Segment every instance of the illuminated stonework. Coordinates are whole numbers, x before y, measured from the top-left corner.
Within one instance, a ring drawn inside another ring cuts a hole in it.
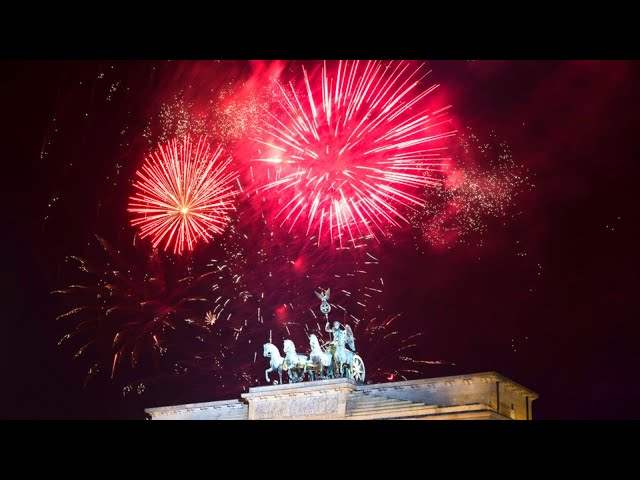
[[[181,405],[146,409],[146,413],[153,419],[248,420],[324,419],[365,420],[380,419],[455,420],[532,420],[532,402],[539,397],[536,393],[494,372],[366,385],[358,385],[353,381],[345,378],[252,388],[238,400]]]

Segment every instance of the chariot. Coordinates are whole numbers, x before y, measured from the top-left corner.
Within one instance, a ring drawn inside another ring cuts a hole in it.
[[[309,336],[310,348],[309,355],[298,354],[292,341],[288,339],[284,341],[284,357],[281,356],[277,347],[270,343],[265,343],[263,355],[270,358],[270,368],[265,371],[265,378],[270,383],[269,372],[278,371],[281,384],[282,382],[282,371],[286,372],[289,383],[301,382],[307,379],[312,381],[335,378],[348,378],[360,383],[364,383],[366,372],[364,361],[355,351],[347,349],[346,344],[354,349],[353,335],[349,335],[351,329],[347,328],[342,333],[335,336],[334,340],[321,345],[315,333]]]
[[[327,321],[324,331],[332,333],[333,339],[321,345],[315,334],[309,335],[310,351],[309,355],[302,355],[297,353],[293,342],[289,339],[284,340],[284,349],[285,357],[281,356],[277,347],[271,343],[264,344],[263,355],[270,358],[270,367],[265,372],[266,381],[270,383],[269,372],[278,371],[280,384],[282,384],[282,372],[286,371],[290,383],[303,382],[306,376],[311,381],[318,379],[347,378],[364,384],[365,376],[365,365],[361,357],[356,353],[355,340],[352,329],[347,325],[341,326],[340,322],[334,321],[332,328],[327,317],[332,308],[329,303],[330,289],[314,293],[321,301],[320,309]]]

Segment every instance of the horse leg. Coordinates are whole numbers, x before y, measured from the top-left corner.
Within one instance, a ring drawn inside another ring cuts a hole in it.
[[[324,363],[328,364],[327,365],[321,364],[322,366],[322,372],[325,376],[325,378],[331,378],[331,374],[333,373],[333,359],[329,357],[329,361],[326,360],[327,357],[323,357],[325,358]]]
[[[280,383],[279,383],[281,386],[282,382],[282,369],[281,365],[278,369],[279,379]]]
[[[270,381],[268,374],[269,373],[274,370],[271,368],[265,370],[265,377],[268,384]]]

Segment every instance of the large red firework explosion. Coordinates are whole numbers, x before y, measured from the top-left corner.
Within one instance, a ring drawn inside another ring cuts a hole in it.
[[[192,250],[199,239],[210,240],[214,234],[221,233],[228,221],[227,212],[233,209],[233,201],[237,192],[233,183],[237,178],[237,172],[228,169],[231,159],[219,161],[222,151],[221,145],[213,152],[205,137],[199,137],[196,144],[187,134],[181,140],[175,139],[158,146],[158,150],[146,159],[142,169],[137,171],[138,180],[134,184],[136,192],[130,199],[128,211],[137,214],[131,221],[132,225],[140,227],[141,238],[152,236],[154,248],[163,243],[164,251],[173,248],[174,253],[182,253],[185,249]]]
[[[448,107],[432,108],[428,97],[439,85],[424,89],[420,87],[425,76],[422,65],[415,67],[410,62],[340,61],[334,69],[325,62],[319,75],[309,75],[303,67],[305,91],[301,94],[291,82],[288,89],[281,87],[280,112],[269,113],[270,119],[263,127],[259,142],[268,148],[255,160],[276,166],[275,178],[271,177],[263,190],[276,192],[280,206],[276,215],[281,225],[288,223],[290,231],[297,223],[304,224],[307,235],[318,235],[318,244],[324,235],[343,246],[359,239],[386,234],[388,225],[399,225],[399,220],[407,222],[402,210],[408,207],[424,207],[424,200],[417,195],[420,188],[441,183],[439,172],[445,159],[440,156],[445,149],[439,140],[455,135],[446,116]]]

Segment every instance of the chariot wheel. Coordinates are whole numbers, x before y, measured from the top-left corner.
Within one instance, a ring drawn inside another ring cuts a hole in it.
[[[357,382],[364,383],[365,377],[365,366],[363,361],[361,357],[360,358],[357,354],[353,356],[350,368],[350,374],[351,378]]]

